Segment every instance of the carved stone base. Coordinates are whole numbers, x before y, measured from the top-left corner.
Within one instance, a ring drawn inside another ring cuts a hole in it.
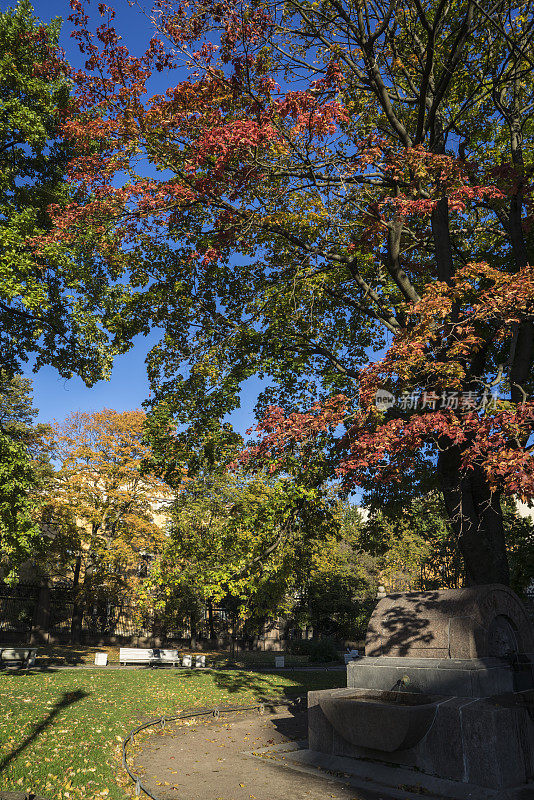
[[[352,742],[365,740],[360,728],[363,717],[356,712],[351,720],[343,714],[342,725],[334,726],[331,720],[337,721],[331,712],[332,701],[353,698],[356,690],[350,688],[309,692],[308,697],[308,726],[310,750],[330,755],[358,759],[364,759],[417,770],[441,778],[493,789],[504,789],[521,786],[534,781],[534,690],[503,694],[489,698],[455,697],[435,701],[433,711],[434,719],[426,728],[421,739],[413,746],[392,751],[389,747],[391,743],[390,725],[400,728],[408,724],[403,717],[403,709],[388,701],[382,709],[385,713],[372,716],[364,707],[365,726],[374,747],[363,747]],[[354,736],[350,726],[356,728]]]

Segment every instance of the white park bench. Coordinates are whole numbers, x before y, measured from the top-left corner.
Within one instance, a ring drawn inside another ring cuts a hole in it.
[[[120,648],[119,659],[119,664],[136,663],[153,665],[167,663],[175,666],[180,664],[180,656],[178,650],[174,649],[146,648]]]
[[[37,649],[29,647],[0,646],[0,664],[3,666],[11,666],[16,665],[28,668],[35,664]]]

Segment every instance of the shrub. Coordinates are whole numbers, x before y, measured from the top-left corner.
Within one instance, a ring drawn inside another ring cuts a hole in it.
[[[298,655],[307,655],[310,662],[315,663],[340,660],[340,649],[337,642],[329,637],[324,639],[313,639],[296,641],[292,643],[291,648],[292,653]]]

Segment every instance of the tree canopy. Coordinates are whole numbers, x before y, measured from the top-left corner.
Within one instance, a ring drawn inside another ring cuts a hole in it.
[[[58,45],[60,19],[45,25],[36,18],[29,0],[20,0],[17,6],[0,14],[0,338],[2,369],[13,377],[31,357],[36,370],[43,364],[52,364],[64,378],[78,373],[88,385],[109,373],[113,355],[130,345],[120,335],[116,315],[124,290],[114,285],[113,275],[98,264],[91,249],[81,243],[65,257],[53,246],[42,247],[38,252],[34,243],[52,227],[48,207],[61,207],[72,198],[71,187],[66,178],[66,167],[75,154],[72,141],[66,142],[60,131],[60,126],[71,105],[69,68]]]
[[[218,430],[206,432],[195,449],[190,449],[187,472],[178,486],[169,528],[170,537],[160,557],[153,565],[147,586],[156,596],[156,606],[168,613],[189,604],[188,612],[198,603],[209,609],[223,606],[234,620],[234,626],[246,626],[250,632],[257,632],[268,617],[274,617],[294,604],[293,593],[304,584],[314,554],[322,552],[325,541],[338,539],[336,503],[324,488],[307,486],[286,477],[271,478],[264,474],[252,476],[241,470],[228,470],[228,461],[240,446],[239,438],[225,426]]]
[[[101,412],[74,412],[64,422],[53,425],[52,444],[54,458],[58,468],[47,492],[49,522],[51,526],[65,518],[74,519],[77,525],[77,546],[71,550],[71,562],[76,576],[75,583],[83,576],[85,592],[90,593],[96,585],[106,586],[109,595],[133,591],[137,582],[137,568],[145,552],[153,556],[161,552],[165,545],[165,530],[166,504],[172,500],[169,487],[150,473],[142,473],[142,465],[151,452],[143,440],[145,413],[139,410],[120,412],[104,408]],[[58,546],[62,542],[61,523],[58,532]],[[73,542],[67,537],[65,544],[72,549]],[[162,518],[157,525],[154,518],[159,512]]]
[[[42,493],[52,472],[46,440],[49,426],[33,423],[37,412],[34,408],[30,382],[20,376],[9,378],[0,370],[0,565],[14,575],[22,562],[43,550],[43,538],[39,524],[39,509]]]
[[[131,281],[130,317],[166,330],[148,358],[156,405],[195,431],[239,404],[239,386],[256,373],[270,381],[258,405],[263,440],[252,455],[273,469],[289,470],[309,452],[322,453],[324,475],[341,475],[347,488],[372,485],[387,494],[395,484],[423,489],[439,483],[465,562],[468,582],[509,581],[500,498],[502,493],[534,494],[534,469],[528,446],[532,428],[533,278],[531,265],[533,3],[512,1],[487,11],[474,0],[449,3],[442,0],[285,2],[157,2],[151,18],[155,31],[143,56],[131,55],[113,24],[114,10],[101,3],[96,31],[81,0],[71,0],[75,36],[87,58],[85,70],[71,73],[77,97],[65,119],[63,133],[79,152],[68,168],[75,193],[66,205],[52,209],[55,228],[41,244],[67,254],[86,240],[98,262]],[[168,76],[168,89],[150,97],[149,80],[160,72]],[[377,401],[377,393],[386,389],[400,401],[385,410]]]

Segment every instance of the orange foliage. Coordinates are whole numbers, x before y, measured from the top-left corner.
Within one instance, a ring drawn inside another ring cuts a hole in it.
[[[150,454],[149,448],[143,441],[144,412],[140,410],[117,412],[109,408],[95,413],[74,412],[62,423],[53,425],[53,446],[55,457],[60,466],[56,476],[54,491],[58,502],[69,509],[76,518],[80,527],[82,550],[85,562],[86,584],[90,572],[98,582],[112,588],[135,588],[138,579],[135,573],[143,552],[154,554],[160,550],[164,542],[165,502],[171,499],[169,487],[150,473],[142,473],[142,463]]]

